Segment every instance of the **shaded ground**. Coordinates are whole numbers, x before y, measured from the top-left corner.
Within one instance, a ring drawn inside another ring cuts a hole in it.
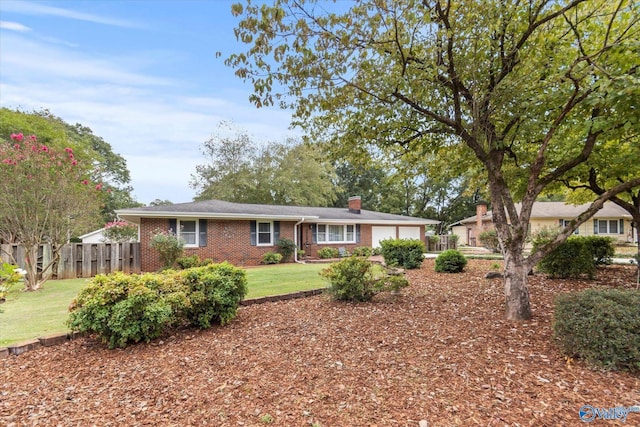
[[[205,331],[184,330],[157,342],[110,351],[89,338],[37,350],[0,361],[0,425],[123,426],[174,426],[197,425],[222,426],[418,426],[421,419],[433,426],[533,426],[586,425],[578,417],[578,409],[585,404],[603,408],[640,404],[640,378],[624,373],[592,371],[561,356],[551,342],[551,312],[553,295],[597,285],[632,286],[635,272],[632,266],[612,266],[601,270],[597,281],[552,281],[538,275],[530,280],[534,320],[520,324],[502,321],[502,281],[482,278],[496,261],[470,260],[466,273],[453,275],[434,273],[434,260],[428,259],[420,270],[408,271],[411,284],[400,297],[380,296],[372,303],[354,304],[335,303],[325,296],[241,307],[238,318],[230,325]],[[630,413],[626,423],[598,420],[590,425],[640,425],[640,414]]]

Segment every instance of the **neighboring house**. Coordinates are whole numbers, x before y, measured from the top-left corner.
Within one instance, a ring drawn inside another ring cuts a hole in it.
[[[211,259],[217,262],[228,261],[237,265],[257,265],[261,263],[263,255],[268,252],[278,252],[277,241],[282,237],[296,242],[298,249],[304,250],[307,256],[316,257],[319,249],[325,247],[343,248],[348,251],[358,246],[378,247],[381,240],[388,238],[411,238],[425,241],[425,226],[435,224],[440,221],[362,210],[360,197],[351,197],[347,208],[308,207],[244,204],[216,200],[118,210],[117,214],[121,219],[140,225],[142,271],[152,271],[161,267],[157,254],[150,246],[150,237],[155,230],[173,230],[185,241],[186,256],[196,254],[202,259]]]
[[[81,236],[79,236],[79,239],[81,239],[82,243],[103,243],[105,238],[103,233],[105,229],[106,228],[100,228],[102,229],[95,230]]]
[[[611,237],[619,243],[635,242],[636,234],[632,226],[632,217],[626,210],[611,202],[606,202],[601,210],[595,213],[591,219],[580,225],[574,234],[581,235],[599,235]],[[530,221],[530,233],[545,227],[550,228],[563,226],[583,212],[588,208],[589,204],[575,206],[561,202],[535,202],[533,206]],[[459,236],[458,243],[472,246],[481,246],[477,239],[480,233],[493,228],[493,222],[492,211],[487,211],[487,205],[482,203],[477,205],[477,212],[475,216],[466,218],[451,225],[452,233]],[[520,204],[516,204],[517,212],[521,208]]]

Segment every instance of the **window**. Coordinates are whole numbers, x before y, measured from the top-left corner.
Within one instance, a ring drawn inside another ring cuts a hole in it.
[[[594,234],[624,234],[624,225],[623,220],[618,220],[614,219],[610,220],[602,220],[594,219]]]
[[[190,247],[197,246],[197,220],[179,220],[178,227],[179,232],[177,236],[185,242],[185,246]]]
[[[257,222],[257,236],[258,238],[257,243],[260,247],[260,245],[273,245],[272,232],[272,222]]]
[[[356,226],[352,224],[343,225],[345,224],[318,224],[316,230],[317,243],[356,243]]]
[[[561,219],[560,222],[560,226],[563,228],[565,228],[570,225],[571,220]],[[577,229],[572,233],[578,235],[579,233],[579,228],[575,228]]]

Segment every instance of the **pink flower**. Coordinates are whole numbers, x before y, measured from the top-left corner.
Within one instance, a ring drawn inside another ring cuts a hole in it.
[[[71,148],[67,147],[63,150],[66,152],[70,154],[74,153],[73,152],[73,150]]]
[[[83,186],[84,185],[88,185],[89,181],[85,179],[85,180],[82,181]]]
[[[77,162],[74,158],[74,161],[73,159],[71,163],[73,166],[77,165]]]
[[[36,135],[30,135],[29,138],[30,139],[35,142],[36,140],[37,142],[37,138]]]
[[[14,149],[19,149],[22,147],[18,144],[14,144]]]
[[[102,189],[103,185],[104,184],[101,183],[97,184],[95,188],[97,189],[95,190],[99,190],[98,191]]]
[[[74,159],[74,155],[71,153],[69,153],[69,159]]]
[[[11,137],[11,139],[21,142],[24,138],[24,135],[22,133],[16,134],[12,133],[10,137]]]
[[[47,146],[43,145],[42,144],[41,149],[44,152],[48,152],[49,150]]]

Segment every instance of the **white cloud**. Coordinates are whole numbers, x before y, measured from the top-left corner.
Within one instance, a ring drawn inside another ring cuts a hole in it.
[[[6,12],[13,12],[31,15],[45,15],[61,17],[69,19],[96,23],[106,25],[121,27],[140,28],[140,24],[131,21],[112,18],[74,11],[70,10],[46,5],[41,3],[22,1],[4,1],[2,7]]]
[[[0,21],[0,29],[11,30],[9,31],[26,32],[31,31],[31,28],[28,27],[22,24],[15,22],[4,21]]]

